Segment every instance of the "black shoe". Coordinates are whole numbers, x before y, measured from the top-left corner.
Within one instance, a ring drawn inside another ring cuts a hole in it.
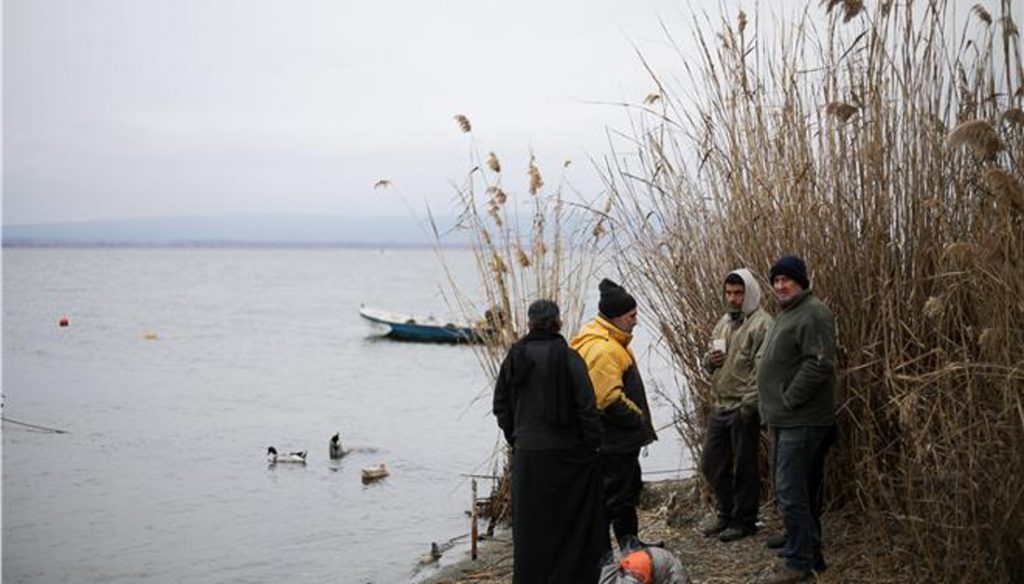
[[[711,537],[716,536],[730,527],[731,521],[726,518],[719,517],[716,523],[702,530],[703,535],[706,537]]]
[[[786,538],[785,534],[778,534],[769,537],[766,541],[765,546],[770,549],[780,549],[784,547],[786,543]]]
[[[757,530],[753,527],[749,526],[733,525],[719,534],[718,539],[723,542],[729,542],[739,540],[754,534]]]

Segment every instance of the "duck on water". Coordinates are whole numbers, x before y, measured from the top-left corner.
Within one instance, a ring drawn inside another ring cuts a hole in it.
[[[274,446],[269,446],[267,452],[267,456],[269,464],[284,463],[292,463],[305,464],[306,462],[307,451],[295,451],[280,455]]]

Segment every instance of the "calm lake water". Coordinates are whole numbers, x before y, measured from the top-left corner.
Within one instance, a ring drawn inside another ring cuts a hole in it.
[[[468,533],[469,480],[461,474],[489,474],[499,435],[489,410],[491,394],[471,348],[397,343],[370,337],[357,312],[361,304],[402,312],[448,314],[440,289],[444,272],[431,250],[301,249],[25,249],[3,249],[3,411],[6,418],[69,431],[63,435],[3,423],[3,581],[11,583],[404,582],[413,578],[418,559],[431,544]],[[642,462],[646,472],[691,466],[670,428]],[[281,450],[309,449],[307,466],[267,465],[264,455],[269,444]],[[458,280],[471,284],[474,270],[470,252],[445,253]],[[393,474],[379,484],[361,485],[360,468],[386,461]],[[351,454],[338,463],[328,460],[328,438],[338,430]],[[672,379],[663,366],[644,364],[648,379]],[[662,402],[654,414],[656,427],[671,421],[671,410]],[[62,315],[70,317],[69,328],[56,326]]]

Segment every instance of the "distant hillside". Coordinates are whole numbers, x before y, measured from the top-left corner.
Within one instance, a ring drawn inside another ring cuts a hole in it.
[[[300,215],[272,216],[245,216],[156,217],[82,222],[26,225],[3,225],[2,241],[5,246],[56,245],[223,245],[242,244],[261,245],[430,245],[434,243],[427,221],[408,217],[357,217]],[[442,241],[447,245],[459,245],[465,242],[465,237],[450,234]],[[452,219],[438,220],[440,226],[451,226]]]

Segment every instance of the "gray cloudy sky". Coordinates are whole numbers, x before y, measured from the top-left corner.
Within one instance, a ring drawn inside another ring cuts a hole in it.
[[[3,223],[15,224],[176,215],[277,213],[378,215],[406,213],[395,191],[373,191],[375,180],[389,178],[414,207],[447,208],[452,195],[451,181],[468,171],[469,137],[458,132],[452,118],[457,112],[470,116],[481,151],[497,150],[512,178],[523,174],[527,153],[532,147],[550,184],[556,183],[564,159],[574,159],[568,176],[579,189],[596,194],[600,187],[586,158],[606,152],[605,127],[625,127],[623,110],[586,101],[640,101],[652,86],[632,49],[634,43],[657,63],[675,63],[658,19],[664,19],[680,37],[688,36],[690,8],[686,2],[659,0],[438,1],[262,0],[7,0],[3,3],[4,163]],[[755,2],[729,1],[724,10],[734,18],[737,7]]]

